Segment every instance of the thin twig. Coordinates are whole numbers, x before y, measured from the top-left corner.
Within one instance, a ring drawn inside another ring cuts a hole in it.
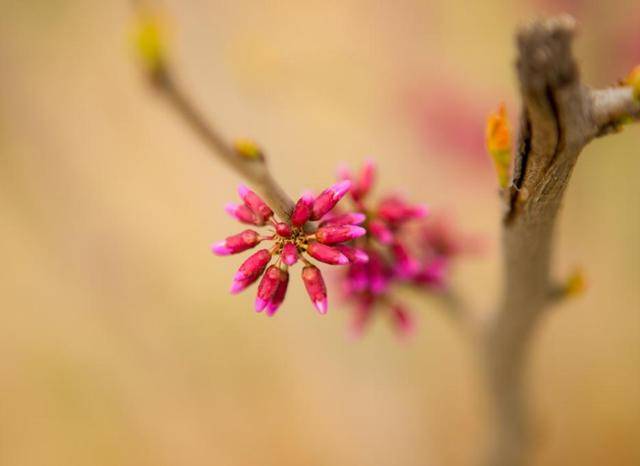
[[[260,153],[258,157],[247,157],[238,152],[232,145],[228,143],[212,124],[207,120],[168,70],[164,67],[155,71],[151,78],[155,86],[184,120],[207,145],[215,156],[221,159],[247,181],[269,204],[284,222],[288,219],[293,209],[294,203],[272,176],[268,168],[264,154]]]

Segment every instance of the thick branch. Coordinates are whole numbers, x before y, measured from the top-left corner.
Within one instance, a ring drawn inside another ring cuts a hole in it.
[[[261,154],[257,157],[246,157],[239,153],[233,146],[229,144],[207,120],[188,97],[186,93],[178,84],[168,70],[161,68],[152,77],[156,88],[161,91],[176,111],[209,147],[214,155],[220,158],[225,162],[249,183],[268,203],[282,220],[287,220],[293,209],[294,203],[272,176],[268,168],[264,155]]]
[[[522,29],[517,37],[518,55],[517,68],[523,105],[519,146],[514,165],[514,173],[503,229],[504,288],[498,311],[485,330],[484,349],[484,364],[495,428],[492,447],[484,464],[491,466],[517,466],[524,464],[529,444],[528,424],[525,408],[524,372],[529,344],[538,322],[552,301],[554,288],[551,276],[552,238],[557,214],[573,168],[582,149],[595,137],[607,132],[626,118],[638,118],[639,105],[633,101],[630,88],[623,87],[594,92],[580,83],[578,69],[571,50],[575,26],[572,18],[564,16],[544,21],[537,21]]]

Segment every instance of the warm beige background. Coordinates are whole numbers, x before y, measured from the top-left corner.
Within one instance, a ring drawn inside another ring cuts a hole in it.
[[[251,292],[234,298],[226,294],[238,258],[213,258],[208,244],[239,229],[221,210],[235,195],[236,175],[212,160],[203,146],[144,84],[128,52],[129,4],[124,1],[70,0],[0,0],[0,46],[0,464],[8,466],[55,465],[224,465],[237,466],[306,465],[470,465],[483,437],[482,394],[476,382],[471,355],[434,303],[416,303],[420,330],[412,342],[400,345],[381,320],[361,343],[345,339],[346,309],[335,300],[327,317],[315,315],[296,277],[285,305],[274,320],[253,314]],[[207,112],[228,135],[254,136],[269,150],[274,173],[292,194],[329,184],[339,161],[357,164],[367,155],[380,161],[383,188],[402,186],[412,197],[455,212],[462,227],[487,237],[488,254],[458,267],[454,281],[481,310],[491,304],[498,288],[497,232],[498,209],[492,174],[481,153],[459,149],[460,140],[482,131],[484,115],[503,97],[516,110],[511,34],[517,22],[558,6],[553,0],[531,2],[407,1],[234,1],[174,0],[165,2],[174,26],[174,55],[182,77]],[[560,223],[559,274],[582,263],[591,283],[588,294],[549,315],[533,352],[534,408],[539,434],[537,465],[640,465],[640,261],[639,127],[590,145],[579,162]],[[640,56],[640,7],[632,0],[601,1],[562,1],[582,19],[578,49],[586,80],[602,86],[622,76]]]

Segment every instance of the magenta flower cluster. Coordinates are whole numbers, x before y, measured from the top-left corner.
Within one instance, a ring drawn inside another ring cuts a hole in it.
[[[247,229],[214,245],[213,252],[219,255],[236,254],[265,243],[269,245],[255,252],[242,263],[234,276],[231,292],[238,293],[259,280],[254,308],[271,316],[276,312],[285,298],[289,281],[289,268],[299,261],[303,263],[301,278],[312,303],[322,315],[328,310],[327,289],[322,274],[312,259],[331,265],[345,266],[339,280],[345,299],[354,305],[351,333],[359,336],[375,314],[387,315],[399,335],[406,335],[414,329],[413,315],[405,304],[397,298],[397,288],[408,287],[422,291],[439,292],[446,290],[449,266],[455,257],[470,249],[470,241],[455,234],[444,218],[428,218],[428,208],[411,203],[398,194],[387,195],[373,202],[371,193],[376,175],[375,165],[368,161],[356,175],[344,169],[339,172],[339,182],[315,196],[307,192],[296,202],[289,219],[277,220],[272,209],[254,192],[242,185],[238,190],[242,203],[226,205],[226,211],[241,223],[267,228],[266,232]],[[337,204],[349,192],[354,211],[342,209]]]
[[[410,203],[398,194],[384,196],[377,202],[371,202],[370,193],[373,187],[376,171],[372,162],[367,162],[356,176],[344,168],[339,173],[340,178],[351,183],[350,196],[355,207],[366,215],[365,227],[368,233],[352,242],[355,247],[367,254],[370,260],[365,263],[353,263],[348,266],[342,282],[345,298],[355,305],[351,330],[354,336],[360,335],[375,313],[387,313],[394,327],[400,335],[406,335],[414,329],[414,320],[406,305],[396,298],[394,290],[402,286],[425,291],[442,291],[447,287],[446,279],[448,267],[454,257],[462,251],[463,245],[454,235],[443,220],[426,219],[429,210],[424,206]]]
[[[266,226],[270,229],[264,235],[250,228],[213,245],[212,250],[219,255],[236,254],[255,247],[264,242],[271,242],[270,246],[254,253],[241,264],[233,280],[231,292],[238,293],[262,277],[259,282],[255,304],[255,310],[261,313],[264,309],[269,317],[276,312],[285,298],[289,280],[289,268],[300,261],[304,264],[301,275],[307,292],[313,304],[322,315],[328,310],[327,290],[320,270],[311,262],[310,258],[332,265],[343,265],[365,263],[369,260],[366,253],[345,243],[366,235],[366,230],[360,226],[365,220],[364,214],[354,212],[335,214],[332,210],[350,189],[351,181],[343,180],[314,197],[311,193],[305,193],[297,202],[288,221],[277,221],[271,208],[254,192],[241,185],[238,191],[243,203],[226,205],[226,211],[240,222],[256,226]]]

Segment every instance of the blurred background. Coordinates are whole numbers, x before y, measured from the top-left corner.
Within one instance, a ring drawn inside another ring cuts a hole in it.
[[[400,342],[383,320],[377,320],[362,340],[346,339],[347,310],[333,294],[327,317],[314,312],[296,276],[282,310],[272,320],[252,312],[253,292],[231,297],[227,291],[240,258],[212,257],[208,245],[239,230],[221,207],[234,199],[239,178],[216,160],[141,76],[130,49],[132,10],[128,1],[70,0],[0,0],[0,336],[0,464],[10,466],[53,465],[364,465],[471,465],[486,434],[482,393],[470,351],[436,303],[407,297],[418,318],[418,330],[410,341]],[[485,237],[487,253],[460,263],[452,280],[480,313],[491,306],[499,289],[499,208],[494,174],[483,150],[484,117],[504,99],[515,124],[518,101],[513,69],[513,32],[518,23],[539,15],[568,10],[580,20],[580,34],[576,49],[586,82],[601,87],[615,82],[640,61],[640,3],[632,0],[551,0],[467,2],[463,0],[331,1],[166,0],[163,4],[173,35],[172,56],[181,79],[208,116],[228,135],[253,137],[265,147],[274,173],[291,195],[331,184],[340,161],[356,167],[368,156],[380,164],[378,191],[400,187],[412,198],[454,215],[461,229]],[[594,142],[584,151],[567,194],[559,228],[556,270],[560,277],[581,264],[590,282],[586,294],[551,312],[540,329],[531,359],[532,407],[536,429],[535,465],[640,465],[640,248],[639,127],[629,127],[619,135]]]

